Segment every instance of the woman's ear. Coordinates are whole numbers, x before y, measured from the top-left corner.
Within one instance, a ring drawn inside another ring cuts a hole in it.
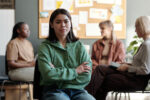
[[[17,29],[17,33],[20,33],[20,29]]]

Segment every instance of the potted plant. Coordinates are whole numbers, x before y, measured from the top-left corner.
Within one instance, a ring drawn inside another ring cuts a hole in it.
[[[133,40],[132,40],[127,48],[126,53],[126,62],[131,63],[132,62],[133,54],[134,56],[137,51],[139,47],[139,46],[143,41],[143,39],[139,38],[136,34],[133,38]]]
[[[139,47],[139,46],[143,41],[143,39],[139,38],[136,34],[133,38],[133,42],[132,40],[127,48],[127,53],[131,53],[132,56],[136,53]]]

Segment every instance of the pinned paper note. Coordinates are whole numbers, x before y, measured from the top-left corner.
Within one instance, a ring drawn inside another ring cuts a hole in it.
[[[72,8],[73,4],[73,0],[64,0],[61,5],[60,8],[63,8],[72,12],[73,12],[73,6]]]
[[[43,0],[43,10],[55,10],[56,8],[56,1],[54,0]]]
[[[56,3],[56,8],[60,8],[63,3],[63,0],[57,0]]]
[[[75,0],[75,6],[78,7],[88,7],[93,6],[93,0]]]
[[[98,2],[96,3],[100,3],[103,4],[101,3],[106,4],[114,4],[114,0],[95,0]]]
[[[86,24],[86,36],[101,36],[100,29],[98,23],[88,23],[90,24]]]
[[[90,8],[90,18],[104,19],[107,19],[108,13],[107,15],[108,10],[106,9],[102,9]]]
[[[79,11],[79,24],[87,24],[88,20],[88,12],[86,11]]]
[[[122,10],[121,6],[117,5],[114,5],[111,9],[113,15],[118,16],[122,16],[123,14],[123,8]]]
[[[78,29],[79,27],[79,16],[77,15],[71,15],[72,19],[72,23],[73,27],[74,28]]]
[[[115,0],[115,5],[122,5],[122,0]]]
[[[47,12],[40,12],[40,17],[45,18],[47,18],[49,15],[49,13]]]
[[[122,20],[121,16],[118,16],[112,15],[111,14],[110,19],[113,23],[121,23],[121,19]]]
[[[49,28],[49,24],[47,23],[42,23],[41,26],[41,36],[47,37],[49,35],[48,32]]]
[[[73,29],[73,32],[76,37],[77,37],[77,30],[75,29]]]
[[[117,31],[122,31],[122,24],[114,24],[114,30]]]

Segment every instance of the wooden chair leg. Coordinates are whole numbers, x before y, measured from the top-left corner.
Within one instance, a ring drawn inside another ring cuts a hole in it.
[[[27,90],[25,89],[20,89],[22,90],[16,89],[17,90],[10,89],[6,89],[5,92],[5,100],[27,100]]]
[[[29,91],[29,100],[33,100],[33,84],[30,84],[28,85],[29,89],[28,87]]]
[[[28,87],[27,83],[26,85],[20,85],[22,84],[18,85],[12,85],[4,86],[4,88],[3,88],[5,91],[5,100],[27,100],[27,95]]]

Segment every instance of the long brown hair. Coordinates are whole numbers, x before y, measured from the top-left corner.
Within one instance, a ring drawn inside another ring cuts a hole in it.
[[[63,14],[67,16],[70,20],[71,24],[71,28],[66,38],[67,42],[74,42],[78,40],[77,36],[76,38],[73,32],[73,29],[71,20],[71,16],[69,12],[67,10],[63,9],[56,9],[52,14],[49,21],[49,37],[47,39],[52,42],[54,42],[54,43],[58,41],[58,40],[55,33],[54,29],[51,27],[50,23],[53,23],[54,19],[60,14]]]
[[[99,27],[103,26],[101,25],[106,25],[108,27],[112,28],[111,35],[111,39],[115,45],[117,39],[115,33],[114,32],[114,28],[113,24],[110,20],[106,20],[104,21],[103,21],[99,23]]]

